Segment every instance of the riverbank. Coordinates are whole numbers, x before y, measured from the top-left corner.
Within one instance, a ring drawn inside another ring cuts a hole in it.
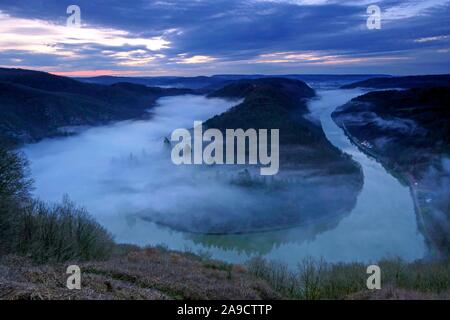
[[[350,133],[343,121],[339,121],[339,125],[342,129],[350,141],[360,150],[368,156],[372,158],[380,164],[401,183],[409,188],[410,194],[413,201],[418,228],[425,238],[428,249],[427,258],[436,259],[444,259],[448,258],[448,246],[444,239],[446,238],[444,231],[436,230],[437,219],[440,215],[435,203],[433,201],[433,188],[439,188],[436,182],[434,187],[428,186],[426,182],[414,177],[414,172],[410,172],[395,161],[387,156],[384,156],[374,151],[373,146],[366,140],[362,141]]]
[[[353,136],[346,127],[344,123],[342,123],[341,127],[345,134],[348,138],[359,150],[379,163],[384,167],[395,177],[402,183],[407,185],[410,191],[411,196],[414,204],[414,208],[419,230],[421,231],[425,238],[429,249],[431,253],[431,257],[439,256],[439,252],[432,253],[438,247],[431,236],[431,232],[428,230],[423,213],[423,211],[426,209],[421,207],[417,193],[416,187],[416,183],[410,175],[392,167],[388,165],[389,161],[373,151],[368,147],[360,142],[359,139]]]
[[[448,131],[450,89],[446,87],[436,87],[370,92],[353,99],[340,107],[333,114],[333,118],[339,123],[345,123],[349,131],[371,149],[382,162],[385,167],[394,172],[400,172],[399,176],[404,185],[408,185],[413,197],[419,222],[423,217],[422,229],[432,250],[431,256],[445,258],[450,255],[450,188],[449,136]]]

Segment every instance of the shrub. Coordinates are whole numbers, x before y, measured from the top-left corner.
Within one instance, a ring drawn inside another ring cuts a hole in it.
[[[358,292],[367,291],[366,282],[368,276],[366,272],[367,265],[360,263],[326,263],[322,260],[306,259],[299,264],[296,270],[290,269],[284,264],[268,261],[261,258],[253,258],[247,264],[248,271],[257,277],[265,280],[276,290],[285,297],[295,299],[341,299]],[[426,293],[440,294],[450,291],[450,260],[429,262],[425,261],[419,261],[408,263],[398,259],[385,259],[378,263],[381,269],[382,287],[394,287]]]
[[[0,201],[16,200],[21,201],[28,198],[33,182],[29,176],[28,161],[22,153],[17,152],[5,149],[0,144]]]
[[[58,262],[70,260],[75,260],[84,261],[98,259],[105,259],[110,256],[114,243],[112,237],[106,230],[90,217],[88,213],[82,208],[78,207],[65,196],[62,203],[50,206],[40,201],[31,201],[29,205],[25,207],[19,215],[17,226],[17,232],[15,240],[15,252],[29,256],[34,260],[38,262]]]
[[[103,259],[110,255],[114,244],[111,236],[106,230],[90,217],[86,210],[78,207],[65,196],[60,204],[49,205],[37,200],[33,200],[30,196],[32,181],[29,177],[28,162],[22,154],[0,147],[0,254],[15,253],[26,255],[38,262],[58,262],[70,260],[80,260]]]
[[[28,163],[25,157],[20,153],[5,149],[0,144],[0,254],[11,251],[11,240],[15,233],[15,224],[17,220],[16,213],[21,210],[22,203],[26,202],[29,198],[29,194],[32,185],[32,181],[29,177],[28,167]]]

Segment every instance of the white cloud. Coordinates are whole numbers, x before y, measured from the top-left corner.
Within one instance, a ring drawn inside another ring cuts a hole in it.
[[[422,15],[426,15],[429,10],[445,6],[449,4],[450,0],[409,0],[411,1],[406,1],[398,5],[388,8],[384,10],[381,3],[382,13],[382,19],[391,20],[404,19]]]
[[[423,43],[427,42],[438,41],[443,40],[450,39],[450,36],[448,35],[443,35],[441,36],[436,36],[420,38],[414,40],[414,42],[419,43]]]
[[[185,54],[181,54],[179,59],[176,59],[176,63],[181,64],[198,64],[211,62],[215,60],[217,59],[210,56],[200,55],[195,55],[191,57],[187,58],[184,57],[186,56]]]
[[[318,51],[304,51],[300,52],[278,52],[260,55],[257,59],[253,60],[254,63],[273,64],[290,64],[325,65],[340,65],[359,64],[363,63],[367,64],[381,62],[410,59],[408,57],[388,56],[390,55],[366,56],[362,57],[341,55]]]
[[[161,37],[143,38],[135,37],[127,31],[111,28],[100,28],[84,25],[80,28],[71,28],[43,20],[35,19],[29,19],[13,17],[0,11],[0,51],[13,50],[19,50],[28,51],[32,53],[44,53],[57,55],[61,56],[72,57],[77,55],[75,51],[67,49],[66,45],[99,45],[117,47],[121,47],[126,45],[135,46],[141,46],[151,51],[158,51],[169,46],[170,42],[165,40]]]
[[[255,2],[265,2],[280,3],[284,3],[298,5],[302,6],[319,5],[317,6],[324,5],[336,4],[349,5],[357,5],[361,6],[380,2],[380,0],[255,0]]]
[[[386,20],[394,20],[414,17],[420,15],[424,15],[431,9],[438,8],[449,4],[450,0],[405,0],[393,6],[389,5],[389,3],[382,0],[254,0],[254,2],[263,2],[282,3],[293,4],[302,6],[315,5],[319,6],[322,5],[329,5],[334,4],[365,7],[371,4],[377,4],[381,9],[383,14],[382,18]],[[365,15],[365,11],[361,13]]]

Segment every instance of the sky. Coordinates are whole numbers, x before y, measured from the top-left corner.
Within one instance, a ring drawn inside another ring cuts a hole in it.
[[[127,76],[188,76],[222,74],[332,74],[376,73],[405,75],[410,74],[435,74],[450,73],[450,0],[371,0],[171,0],[133,0],[87,0],[0,0],[0,66],[32,69],[70,76],[118,75]],[[367,9],[371,4],[380,7],[380,29],[367,28],[367,20],[371,17]],[[80,26],[68,25],[67,20],[73,22],[73,11],[67,12],[69,5],[77,5],[80,9]]]

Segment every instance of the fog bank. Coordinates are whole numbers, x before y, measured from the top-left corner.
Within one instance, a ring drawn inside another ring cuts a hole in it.
[[[312,116],[322,120],[325,132],[332,143],[354,156],[363,166],[365,177],[364,189],[359,197],[355,208],[332,208],[333,198],[345,197],[347,188],[342,184],[329,185],[326,177],[320,177],[317,189],[305,189],[290,187],[288,192],[273,195],[261,190],[247,190],[231,185],[227,179],[217,178],[217,171],[192,166],[173,166],[170,157],[170,148],[162,142],[175,128],[191,128],[194,120],[205,120],[228,109],[236,103],[196,96],[167,97],[159,100],[159,106],[152,110],[153,118],[141,121],[125,121],[109,126],[88,129],[73,137],[46,140],[23,148],[31,161],[32,174],[36,182],[35,195],[47,201],[59,201],[65,193],[80,205],[85,206],[92,215],[115,235],[117,241],[143,245],[163,243],[174,249],[182,250],[186,248],[212,250],[215,257],[233,261],[241,261],[255,254],[262,254],[294,265],[305,256],[323,257],[330,261],[374,260],[390,255],[397,255],[407,259],[414,259],[423,255],[423,239],[418,233],[409,192],[372,160],[367,158],[351,145],[336,125],[331,122],[330,114],[336,106],[352,98],[346,91],[334,91],[311,104]],[[285,213],[275,208],[303,212],[310,223],[286,230],[242,235],[216,236],[175,232],[174,229],[200,232],[224,226],[246,231],[246,223],[253,225],[259,221],[265,222],[264,228],[278,223]],[[171,229],[159,227],[167,224]]]

